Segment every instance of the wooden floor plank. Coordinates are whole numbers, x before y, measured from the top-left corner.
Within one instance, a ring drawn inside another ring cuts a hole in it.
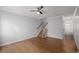
[[[71,46],[72,46],[73,42],[70,47],[66,47],[64,50],[64,46],[63,41],[62,39],[50,38],[51,37],[44,39],[40,39],[36,38],[26,39],[26,40],[15,43],[5,46],[1,47],[0,52],[11,53],[37,53],[41,52],[44,53],[52,53],[53,52],[58,53],[61,52],[59,53],[64,52],[68,52],[70,51],[65,51],[66,48],[68,48],[72,50],[73,50]],[[74,45],[73,47],[75,47]],[[67,44],[68,44],[68,43],[67,42]],[[69,45],[70,45],[70,44],[69,43]],[[65,44],[65,46],[66,46],[66,45]]]

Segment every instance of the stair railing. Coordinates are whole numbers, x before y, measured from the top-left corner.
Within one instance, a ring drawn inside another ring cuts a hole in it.
[[[47,25],[49,23],[44,24],[44,22],[43,22],[36,28],[38,29],[37,33],[37,37],[42,37],[44,34],[43,33],[47,34],[45,33],[48,31],[45,32],[43,31]]]

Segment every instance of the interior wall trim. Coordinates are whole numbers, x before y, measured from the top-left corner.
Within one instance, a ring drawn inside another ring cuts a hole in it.
[[[47,37],[58,38],[59,39],[63,39],[65,37],[60,37],[51,35],[47,35]]]

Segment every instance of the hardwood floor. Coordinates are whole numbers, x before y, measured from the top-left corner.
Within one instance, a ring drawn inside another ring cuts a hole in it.
[[[64,47],[63,42],[63,40],[54,38],[38,39],[39,38],[30,38],[32,39],[28,39],[20,42],[15,43],[5,46],[1,47],[0,52],[11,53],[27,53],[25,52],[30,53],[28,52],[34,53],[32,52],[39,53],[39,52],[46,53],[52,53],[53,52],[57,53],[61,52],[59,53],[64,52],[69,52],[69,50],[64,50],[68,48],[72,50],[70,52],[73,50],[74,51],[76,51],[72,49],[72,47],[71,46],[67,47],[64,49],[63,45]],[[74,45],[73,47],[75,47]],[[66,44],[65,45],[66,47]]]
[[[31,38],[33,39],[30,39],[19,42],[9,45],[2,47],[0,52],[11,52],[9,53],[14,52],[63,52],[63,45],[62,40],[61,40],[54,38],[40,39],[42,40],[35,38]]]
[[[65,52],[77,52],[78,49],[77,48],[73,35],[65,35],[63,41],[63,47]]]

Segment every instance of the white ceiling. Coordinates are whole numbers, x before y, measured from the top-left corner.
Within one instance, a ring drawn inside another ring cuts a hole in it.
[[[33,12],[31,12],[29,11],[35,9],[39,6],[1,6],[0,9],[10,12],[17,13],[18,14],[27,16],[32,18],[36,18],[40,19],[38,18],[48,17],[61,16],[61,15],[66,16],[70,15],[71,16],[72,16],[76,7],[74,6],[43,6],[45,7],[41,10],[45,13],[44,14],[40,14],[40,15]],[[78,15],[79,13],[79,7],[77,13]]]

